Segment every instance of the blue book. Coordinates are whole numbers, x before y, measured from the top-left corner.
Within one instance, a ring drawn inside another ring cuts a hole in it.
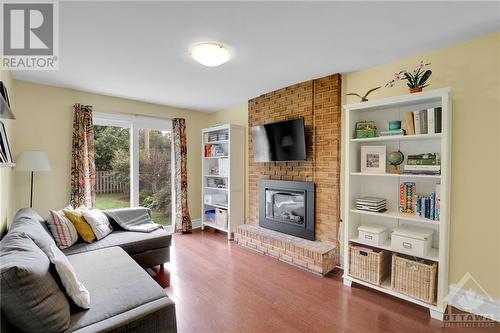
[[[430,219],[433,220],[435,219],[435,213],[434,215],[435,209],[435,194],[433,191],[430,195]]]

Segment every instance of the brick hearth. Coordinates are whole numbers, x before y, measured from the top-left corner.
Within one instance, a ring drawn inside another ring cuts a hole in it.
[[[246,224],[238,227],[235,236],[235,241],[241,246],[273,257],[279,260],[299,267],[317,274],[324,275],[333,269],[338,259],[338,253],[336,243],[325,241],[311,241],[271,230],[263,228],[257,225]]]

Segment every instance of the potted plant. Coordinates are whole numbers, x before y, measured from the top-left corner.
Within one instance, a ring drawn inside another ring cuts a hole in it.
[[[397,81],[404,80],[408,80],[407,84],[411,93],[421,92],[423,88],[427,87],[429,85],[427,82],[433,72],[429,69],[425,68],[431,64],[422,62],[416,66],[414,70],[410,72],[403,70],[394,74],[394,78],[386,84],[386,87],[393,87]]]

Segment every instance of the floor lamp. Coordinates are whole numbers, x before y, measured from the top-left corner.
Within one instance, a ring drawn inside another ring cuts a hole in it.
[[[34,176],[34,172],[41,171],[51,171],[52,169],[47,156],[46,152],[42,151],[26,151],[21,154],[16,162],[15,171],[27,171],[31,172],[31,180],[30,203],[30,208],[34,207],[33,206],[33,198]]]

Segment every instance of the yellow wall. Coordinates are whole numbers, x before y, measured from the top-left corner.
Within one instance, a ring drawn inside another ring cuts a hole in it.
[[[248,104],[244,103],[246,104],[235,107],[230,108],[216,112],[210,114],[210,124],[212,125],[218,123],[226,123],[243,126],[247,129],[248,125]],[[248,189],[248,153],[245,153],[245,189]],[[245,217],[248,216],[248,199],[247,190],[245,190]],[[246,131],[245,138],[245,152],[249,151],[248,150],[248,134]]]
[[[188,150],[188,203],[192,219],[200,219],[201,181],[201,128],[205,127],[209,118],[208,114],[101,95],[31,83],[17,80],[13,82],[16,90],[16,127],[13,134],[14,140],[14,150],[17,155],[26,150],[45,150],[54,170],[50,172],[40,172],[35,175],[34,208],[43,216],[47,215],[49,209],[61,209],[69,203],[70,191],[71,147],[72,125],[72,104],[77,103],[93,105],[96,112],[105,112],[144,115],[165,118],[181,117],[186,119]],[[24,172],[16,172],[15,179],[15,201],[17,209],[29,205],[29,174]]]
[[[432,75],[430,79],[431,84],[426,90],[451,86],[453,109],[452,138],[452,173],[450,251],[450,271],[449,280],[452,284],[458,282],[466,272],[470,272],[490,296],[500,299],[500,216],[498,208],[500,204],[500,155],[500,32],[491,35],[419,55],[399,61],[352,73],[343,76],[344,101],[348,103],[358,102],[355,98],[345,97],[345,93],[354,92],[362,93],[373,87],[384,84],[392,78],[393,73],[403,69],[410,69],[422,60],[431,62]],[[406,85],[401,82],[392,88],[382,88],[371,95],[371,100],[408,93]]]
[[[351,92],[361,93],[379,85],[383,85],[392,78],[393,73],[403,69],[410,69],[422,60],[432,62],[431,68],[433,72],[430,81],[431,85],[426,90],[444,87],[451,87],[453,96],[452,153],[452,176],[450,250],[450,271],[449,280],[451,284],[458,282],[466,272],[470,272],[491,297],[500,299],[500,214],[498,208],[500,204],[500,81],[500,32],[491,35],[411,57],[403,60],[343,75],[343,103],[355,103],[357,99],[344,94]],[[246,105],[212,114],[212,119],[243,124],[247,122],[248,112]],[[401,82],[393,88],[383,88],[373,93],[369,98],[377,99],[409,93],[406,85]]]
[[[13,168],[1,167],[0,170],[0,234],[3,234],[14,214],[14,172]],[[11,108],[16,116],[16,107],[14,99],[14,90],[13,83],[10,72],[6,71],[0,71],[0,80],[5,84],[8,91],[11,107]],[[13,147],[14,141],[12,137],[16,120],[4,119],[0,119],[5,124],[7,135],[9,139],[13,156],[15,159],[15,151]]]

